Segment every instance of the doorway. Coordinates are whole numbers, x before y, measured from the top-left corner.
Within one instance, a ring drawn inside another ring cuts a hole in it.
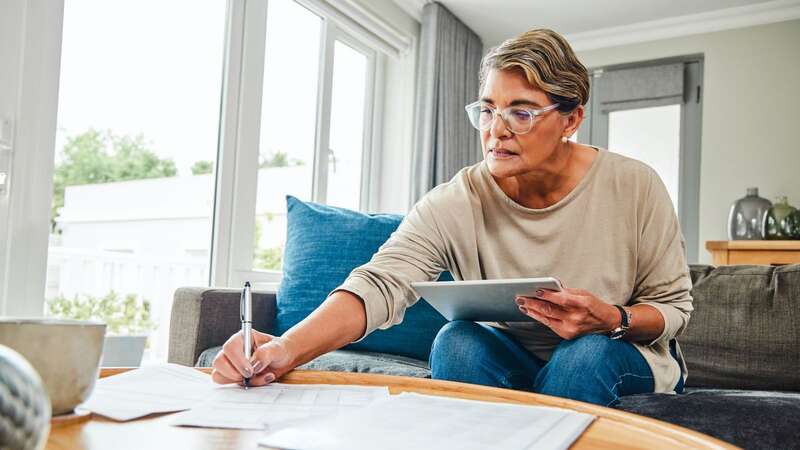
[[[686,243],[687,259],[691,264],[698,261],[699,207],[703,57],[698,55],[671,59],[596,68],[592,70],[592,95],[587,105],[584,123],[578,133],[578,140],[645,162],[657,172],[666,186],[674,205]]]

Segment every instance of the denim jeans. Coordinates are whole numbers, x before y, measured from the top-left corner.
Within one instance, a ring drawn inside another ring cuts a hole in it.
[[[432,378],[528,391],[583,401],[610,407],[618,402],[619,396],[654,392],[654,382],[651,369],[638,350],[630,343],[624,340],[613,340],[604,335],[592,334],[561,342],[554,351],[549,361],[543,361],[526,350],[505,332],[485,325],[466,321],[453,321],[444,326],[435,338],[430,356]],[[682,382],[678,382],[677,392],[682,392]]]

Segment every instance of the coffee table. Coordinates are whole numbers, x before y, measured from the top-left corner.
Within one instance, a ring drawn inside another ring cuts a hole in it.
[[[621,411],[572,400],[531,393],[454,382],[373,374],[295,370],[280,379],[282,383],[388,386],[392,394],[406,392],[489,401],[559,407],[596,415],[597,419],[575,443],[571,449],[665,449],[686,448],[709,449],[733,449],[737,447],[703,434],[664,422]],[[128,422],[117,422],[96,416],[85,422],[53,426],[45,449],[52,450],[71,449],[152,449],[171,448],[236,450],[240,449],[257,450],[257,442],[263,433],[259,431],[176,427],[169,425],[169,414],[158,414]],[[101,378],[130,370],[126,367],[101,369]],[[207,374],[211,371],[207,368],[197,368]]]

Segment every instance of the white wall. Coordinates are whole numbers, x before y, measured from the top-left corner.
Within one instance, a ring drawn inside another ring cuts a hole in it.
[[[735,199],[743,197],[748,186],[759,186],[761,195],[772,200],[778,195],[787,195],[791,204],[800,207],[800,20],[786,22],[581,52],[577,55],[589,67],[593,67],[701,53],[705,56],[703,80],[704,89],[702,126],[700,200],[700,262],[711,263],[710,254],[704,249],[707,240],[725,240],[727,218],[730,205]]]
[[[357,0],[363,6],[390,23],[400,31],[414,37],[414,45],[411,51],[399,58],[387,57],[385,69],[386,79],[386,92],[383,110],[383,145],[373,150],[381,157],[381,168],[379,173],[373,175],[372,183],[378,183],[378,199],[376,207],[370,209],[377,211],[404,214],[408,209],[410,186],[410,176],[413,139],[413,125],[416,63],[417,59],[417,46],[420,24],[390,0]]]

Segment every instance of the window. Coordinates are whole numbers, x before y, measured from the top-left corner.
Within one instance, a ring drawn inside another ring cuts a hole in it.
[[[362,167],[365,162],[363,156],[364,130],[365,121],[368,56],[338,39],[335,44],[332,90],[332,100],[330,130],[330,144],[328,154],[327,193],[327,203],[331,205],[358,210],[362,200]]]
[[[384,68],[387,56],[413,62],[413,39],[357,3],[314,0],[212,0],[200,3],[190,0],[156,1],[53,0],[52,8],[32,8],[24,13],[25,41],[10,63],[21,68],[13,89],[24,114],[1,121],[12,124],[27,151],[14,153],[10,209],[0,202],[0,227],[12,237],[0,243],[0,257],[16,263],[12,271],[0,271],[0,289],[9,300],[1,309],[34,316],[45,311],[41,291],[50,299],[134,297],[140,306],[148,300],[155,324],[146,358],[164,360],[167,351],[170,310],[175,288],[183,286],[239,286],[247,279],[260,289],[279,280],[285,229],[285,195],[358,209],[366,205],[370,167],[381,167],[370,151],[379,134]],[[35,231],[22,231],[5,223],[36,223]],[[38,177],[53,177],[55,190],[32,181]],[[392,64],[390,74],[413,78],[412,73]],[[40,58],[15,58],[28,48],[36,49]]]
[[[270,0],[267,15],[267,32],[261,107],[261,119],[259,144],[258,185],[255,222],[253,268],[265,270],[280,270],[286,231],[286,195],[291,195],[306,201],[312,200],[312,191],[315,156],[315,141],[317,122],[317,104],[321,48],[322,18],[291,0]]]
[[[260,87],[260,118],[254,220],[251,251],[238,252],[238,265],[248,268],[238,272],[247,279],[278,280],[286,236],[286,196],[359,210],[364,200],[371,132],[371,107],[376,55],[375,50],[341,29],[320,10],[315,10],[313,2],[298,2],[291,0],[269,0],[266,14],[266,42],[263,57],[263,82]],[[240,189],[250,189],[244,184]],[[251,96],[258,95],[253,89]]]
[[[680,145],[680,127],[681,105],[671,105],[641,108],[610,112],[608,122],[608,148],[614,151],[641,161],[647,164],[657,172],[667,188],[676,211],[678,211],[679,187]]]
[[[151,335],[146,359],[166,359],[170,310],[175,289],[182,286],[208,286],[213,209],[214,169],[217,151],[225,30],[226,3],[222,0],[197,3],[193,0],[108,2],[104,0],[65,0],[55,156],[54,185],[45,303],[71,301],[87,305],[115,293],[120,299],[133,294],[139,304],[149,303],[155,329],[140,330]],[[189,8],[193,20],[185,20]],[[180,24],[181,32],[175,33],[175,24]]]

